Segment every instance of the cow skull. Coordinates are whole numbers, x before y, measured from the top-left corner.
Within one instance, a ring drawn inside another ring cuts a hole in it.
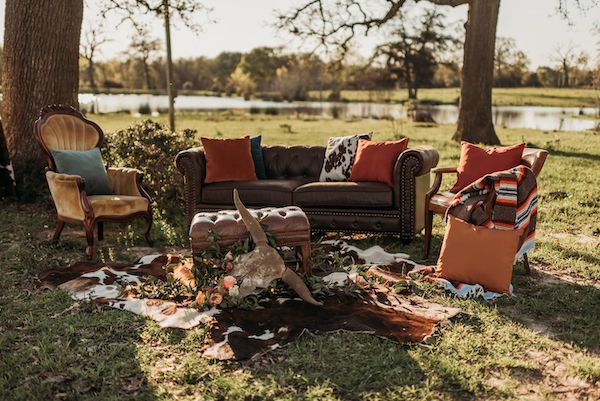
[[[255,244],[255,248],[251,252],[238,256],[234,262],[234,266],[231,274],[238,280],[240,297],[258,293],[263,289],[269,286],[272,281],[280,278],[288,285],[305,301],[313,305],[322,306],[321,302],[316,301],[303,281],[294,271],[286,267],[282,258],[276,250],[268,244],[267,236],[256,218],[250,214],[239,198],[238,191],[234,189],[233,197],[235,205]]]

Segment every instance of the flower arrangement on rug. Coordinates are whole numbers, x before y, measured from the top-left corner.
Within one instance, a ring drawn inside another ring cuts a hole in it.
[[[207,238],[214,245],[199,257],[182,259],[165,266],[166,278],[162,280],[152,277],[140,284],[130,283],[126,288],[132,295],[147,299],[170,300],[176,302],[180,305],[205,310],[215,307],[224,308],[238,307],[244,309],[256,309],[261,299],[274,299],[280,297],[295,298],[295,294],[278,279],[262,292],[244,297],[240,296],[238,280],[232,274],[237,257],[252,251],[252,243],[248,239],[238,242],[224,250],[218,244],[219,237],[212,231]],[[337,293],[359,297],[360,292],[358,286],[350,280],[344,285],[332,288],[319,276],[307,276],[302,273],[298,273],[315,298],[322,300]],[[316,246],[313,261],[314,268],[319,271],[328,273],[344,271],[344,267],[354,264],[353,257],[343,256],[336,252],[321,251],[327,247]],[[270,244],[289,263],[294,263],[292,249],[285,247],[277,247],[274,236],[263,226]],[[360,269],[363,274],[367,269]]]

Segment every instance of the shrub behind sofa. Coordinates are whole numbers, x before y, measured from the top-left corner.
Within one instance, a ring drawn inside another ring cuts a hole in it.
[[[296,205],[302,208],[308,216],[313,231],[396,233],[407,243],[424,227],[425,205],[425,194],[429,188],[431,169],[436,166],[439,158],[438,152],[433,147],[421,147],[409,148],[401,154],[395,164],[393,174],[394,187],[390,188],[385,184],[369,182],[318,182],[325,155],[325,146],[262,146],[268,180],[204,184],[206,162],[202,148],[192,148],[179,153],[176,158],[176,166],[184,177],[184,190],[187,214],[189,222],[197,212],[233,209],[232,190],[237,187],[243,202],[250,207],[260,207]]]

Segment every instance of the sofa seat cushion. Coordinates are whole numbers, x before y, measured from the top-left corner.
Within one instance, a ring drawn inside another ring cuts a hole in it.
[[[96,218],[111,216],[126,216],[134,213],[143,212],[147,212],[149,204],[147,198],[136,196],[114,195],[98,195],[94,196],[87,196]]]
[[[295,189],[305,183],[305,181],[295,180],[277,180],[268,179],[264,180],[231,182],[223,182],[207,184],[202,188],[202,193],[201,198],[203,203],[212,204],[233,204],[233,189],[235,188],[239,191],[240,198],[244,204],[251,206],[285,206],[292,205],[292,194]]]
[[[374,182],[313,182],[298,187],[294,192],[294,204],[301,207],[346,207],[383,208],[392,207],[393,203],[393,194],[392,189],[385,184]]]

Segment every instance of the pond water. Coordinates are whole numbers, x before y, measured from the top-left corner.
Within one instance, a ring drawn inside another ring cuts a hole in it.
[[[343,118],[384,118],[401,119],[406,117],[407,110],[403,105],[397,104],[357,102],[325,102],[315,101],[279,102],[259,100],[247,100],[237,97],[189,96],[178,96],[175,101],[175,108],[180,111],[201,111],[246,110],[252,113],[259,113],[289,115],[303,114],[313,116]],[[592,117],[598,115],[598,109],[591,108],[524,106],[499,106],[493,108],[494,123],[498,126],[510,128],[526,128],[550,131],[582,131],[594,129],[599,123],[598,119],[577,117],[583,115]],[[164,112],[168,107],[168,97],[163,95],[115,94],[79,94],[80,106],[90,111],[103,113],[125,111],[136,113],[142,108],[148,108],[153,112]],[[418,108],[429,111],[436,122],[440,124],[455,124],[458,116],[458,107],[454,105],[423,105]]]

